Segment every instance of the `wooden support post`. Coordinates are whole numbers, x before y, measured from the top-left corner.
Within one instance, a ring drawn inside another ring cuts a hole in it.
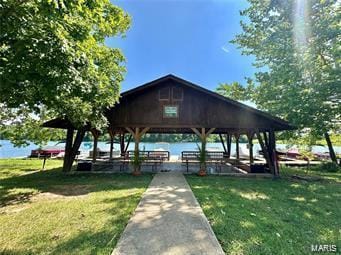
[[[232,139],[232,135],[228,134],[226,134],[227,146],[227,157],[230,158],[231,156],[231,149]]]
[[[225,154],[227,154],[227,151],[224,140],[221,133],[220,135],[219,133],[219,137],[223,147]]]
[[[248,132],[250,133],[247,133],[249,148],[249,156],[250,166],[251,168],[251,164],[254,163],[253,152],[253,144],[252,139],[253,141],[254,133],[252,132]]]
[[[139,160],[140,162],[139,149],[139,145],[141,138],[150,128],[149,127],[145,127],[141,132],[139,127],[136,127],[134,131],[132,128],[126,127],[126,128],[130,134],[134,137],[135,142],[134,155],[134,170],[133,175],[139,175],[141,174]]]
[[[114,137],[110,137],[110,149],[109,160],[112,160],[113,158],[113,151]]]
[[[120,150],[121,156],[125,156],[124,153],[125,155],[124,151],[125,147],[125,143],[124,138],[125,138],[125,134],[126,133],[122,132],[119,134],[120,146]]]
[[[204,157],[199,161],[203,160],[200,164],[199,175],[206,175],[206,169],[207,171],[206,162],[206,147],[207,137],[205,128],[201,128],[201,153],[202,153],[201,157]]]
[[[100,132],[98,130],[94,129],[92,129],[91,132],[94,138],[93,145],[93,157],[92,162],[94,162],[95,164],[97,157],[97,153],[98,137],[100,136]]]
[[[235,135],[236,143],[236,158],[238,161],[240,157],[239,152],[239,142],[240,134],[236,133]]]
[[[201,142],[201,153],[206,154],[206,144],[208,135],[210,135],[213,131],[214,133],[215,128],[210,128],[206,133],[206,129],[205,128],[201,128],[201,133],[198,129],[194,128],[191,128],[193,132],[197,134],[200,138]],[[201,176],[207,175],[206,174],[206,161],[205,156],[201,155],[201,160],[203,160],[203,162],[200,162],[200,169],[198,174]]]
[[[268,148],[269,148],[269,140],[266,132],[263,132],[265,146]]]
[[[134,135],[135,144],[134,153],[135,159],[139,158],[139,145],[140,139],[139,132],[139,128],[138,126],[135,130],[135,137]]]

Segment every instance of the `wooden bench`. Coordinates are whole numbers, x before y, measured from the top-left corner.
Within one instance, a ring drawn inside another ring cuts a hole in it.
[[[147,166],[151,166],[152,168],[152,172],[157,171],[157,167],[162,165],[163,161],[163,158],[159,157],[155,157],[149,156],[150,157],[146,157],[142,162],[142,165]]]
[[[168,151],[140,151],[139,153],[140,157],[154,159],[159,159],[163,161],[169,161],[170,157],[170,152]],[[134,156],[134,151],[127,151],[127,157],[129,158],[133,158]]]
[[[162,165],[163,163],[163,161],[169,160],[170,155],[169,151],[140,151],[139,154],[141,158],[143,158],[141,165],[142,166],[151,166],[153,172],[156,171],[157,171],[157,167]],[[131,162],[133,160],[134,156],[134,151],[127,151],[126,157],[125,158]]]
[[[206,152],[206,163],[210,164],[214,164],[215,166],[216,171],[220,171],[221,173],[221,167],[225,162],[226,159],[225,154],[223,151],[210,151]],[[198,151],[184,151],[181,153],[181,157],[182,163],[186,164],[186,170],[188,173],[189,169],[189,165],[192,164],[198,164],[200,163],[199,158],[200,152]]]

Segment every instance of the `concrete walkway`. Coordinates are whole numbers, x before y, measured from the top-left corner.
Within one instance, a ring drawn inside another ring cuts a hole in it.
[[[182,173],[177,172],[157,173],[144,194],[134,214],[131,218],[118,243],[112,254],[117,255],[134,255],[138,254],[145,255],[191,255],[189,254],[198,255],[205,254],[220,255],[224,253],[213,232],[202,210]]]

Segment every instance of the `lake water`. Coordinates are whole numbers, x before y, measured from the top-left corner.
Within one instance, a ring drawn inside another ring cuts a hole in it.
[[[13,146],[11,142],[7,140],[0,140],[0,158],[26,157],[32,152],[30,151],[37,148],[37,145],[31,143],[29,146],[25,147],[18,148]],[[171,155],[181,155],[181,151],[188,151],[197,150],[197,143],[189,142],[187,143],[170,143],[168,149]],[[140,143],[140,150],[156,150],[161,146],[166,149],[163,145],[156,143]],[[92,149],[92,142],[83,142],[80,148],[83,154]],[[313,146],[313,152],[327,152],[328,148],[325,146]],[[218,148],[223,151],[222,143],[208,143],[206,148]],[[109,150],[110,145],[105,142],[99,142],[98,147],[102,150]],[[247,145],[243,143],[240,143],[241,153],[248,153]],[[341,154],[341,146],[334,146],[335,153]],[[254,144],[254,152],[256,155],[260,148],[259,144]],[[283,149],[288,146],[281,144],[277,144],[277,148]],[[128,148],[128,150],[134,150],[134,143],[131,143]],[[114,150],[119,150],[119,144],[114,143]],[[57,142],[49,142],[48,145],[53,147]],[[232,155],[235,150],[235,144],[232,144]],[[59,146],[63,148],[66,144],[60,144],[56,146]]]

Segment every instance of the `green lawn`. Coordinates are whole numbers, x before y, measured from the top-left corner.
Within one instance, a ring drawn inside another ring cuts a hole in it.
[[[327,173],[314,173],[314,175],[323,176],[329,179],[317,182],[297,181],[288,178],[290,173],[301,174],[306,174],[306,172],[298,169],[283,169],[283,178],[278,180],[266,179],[244,179],[218,176],[198,177],[190,174],[187,179],[194,193],[202,207],[214,231],[224,250],[228,254],[310,254],[311,244],[336,244],[339,252],[341,248],[341,193],[340,174],[330,174],[329,178]]]
[[[53,160],[47,160],[47,171],[35,171],[41,167],[42,160],[0,160],[0,254],[110,254],[139,201],[142,194],[151,180],[152,176],[146,174],[140,177],[134,177],[128,174],[116,175],[66,175],[61,172],[61,161]]]
[[[333,182],[337,182],[341,184],[341,172],[331,172],[321,171],[319,170],[320,166],[314,166],[309,168],[295,167],[281,167],[281,176],[285,178],[290,178],[294,175],[298,175],[303,177],[307,176],[308,177],[317,177],[322,179],[325,181]]]

